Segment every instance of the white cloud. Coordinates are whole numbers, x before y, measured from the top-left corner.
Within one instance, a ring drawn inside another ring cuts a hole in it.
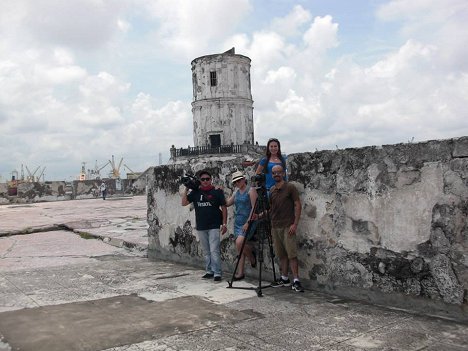
[[[283,38],[275,32],[255,32],[253,36],[250,46],[247,50],[249,56],[255,64],[255,69],[260,72],[263,72],[278,63],[283,61],[286,46]]]
[[[104,1],[88,0],[72,1],[50,0],[40,0],[32,1],[22,0],[27,2],[27,9],[23,23],[29,30],[31,36],[44,43],[88,50],[92,50],[100,48],[108,43],[113,36],[119,29],[119,16],[124,4],[122,1]]]
[[[200,0],[196,1],[174,0],[139,0],[148,11],[148,15],[156,19],[159,25],[153,37],[157,45],[161,45],[166,54],[174,57],[181,56],[186,62],[198,56],[205,55],[207,50],[214,48],[213,42],[217,42],[229,34],[235,28],[239,21],[251,11],[251,6],[248,0],[233,1],[229,0]]]
[[[377,12],[378,18],[385,21],[394,21],[402,23],[401,32],[402,36],[425,43],[429,43],[438,47],[441,53],[439,64],[441,68],[446,68],[450,69],[457,68],[464,70],[468,69],[468,60],[464,59],[468,56],[468,46],[463,44],[468,42],[468,33],[466,21],[468,17],[468,2],[464,0],[449,0],[445,1],[429,0],[404,1],[400,0],[395,0],[381,6]]]
[[[311,16],[310,12],[306,10],[300,5],[296,5],[289,14],[284,17],[280,18],[273,18],[271,26],[271,30],[276,32],[286,37],[294,36],[300,33],[300,27],[310,21]]]
[[[129,22],[122,19],[118,19],[117,21],[117,25],[118,27],[121,31],[126,33],[127,32],[131,29],[132,25]]]
[[[423,71],[426,69],[430,69],[429,65],[433,62],[437,49],[433,46],[426,46],[416,42],[409,40],[396,52],[390,55],[377,63],[369,69],[367,71],[370,76],[374,76],[378,78],[392,78],[398,75],[409,73],[417,74],[418,70]]]
[[[89,76],[80,86],[80,91],[85,97],[90,98],[98,96],[105,97],[112,99],[127,91],[130,85],[129,83],[123,83],[119,82],[117,78],[110,74],[106,72],[100,72],[95,76]]]
[[[36,68],[41,70],[43,72],[37,72],[37,78],[42,80],[46,83],[52,84],[56,85],[69,83],[75,81],[77,81],[86,76],[86,71],[82,68],[78,66],[58,67],[43,67],[37,66]]]
[[[350,57],[326,64],[328,51],[339,44],[338,24],[333,22],[331,16],[316,17],[303,34],[304,46],[297,45],[284,49],[289,45],[285,40],[279,50],[283,54],[275,57],[259,70],[254,68],[256,91],[262,92],[260,99],[255,94],[256,139],[265,140],[272,135],[280,137],[287,151],[292,152],[325,148],[392,143],[427,139],[459,136],[468,134],[468,126],[463,108],[468,101],[467,72],[461,73],[459,66],[452,64],[467,59],[468,53],[461,49],[447,62],[446,50],[450,41],[453,47],[462,47],[458,34],[462,28],[467,32],[466,24],[448,25],[442,21],[434,28],[434,17],[429,15],[431,27],[417,23],[421,31],[447,31],[447,41],[441,41],[439,36],[422,41],[408,37],[403,45],[380,60],[368,66],[356,64]],[[286,74],[284,62],[294,69],[296,76]],[[418,18],[409,16],[407,20],[408,26]],[[437,3],[428,13],[436,13],[439,7]],[[280,76],[281,83],[267,87]]]
[[[444,24],[448,18],[454,16],[458,13],[466,11],[468,6],[465,0],[447,0],[443,1],[433,0],[415,0],[411,1],[399,0],[392,0],[380,7],[377,12],[378,19],[387,20],[403,20],[409,22],[406,24],[414,28],[421,27],[431,24]]]
[[[368,68],[347,62],[338,67],[329,78],[331,81],[327,87],[327,98],[321,99],[329,116],[333,116],[329,127],[330,133],[359,131],[366,132],[361,143],[357,139],[352,142],[358,145],[364,145],[371,142],[378,135],[379,144],[410,140],[413,136],[417,140],[447,136],[455,136],[468,132],[466,124],[461,130],[454,129],[455,125],[462,126],[463,114],[461,108],[466,102],[466,75],[448,78],[433,66],[438,60],[438,51],[431,47],[410,40],[396,52]],[[454,83],[458,86],[458,90],[452,88]],[[446,105],[449,100],[451,108]],[[452,130],[449,134],[446,130]],[[449,89],[450,95],[446,93]]]
[[[316,126],[323,116],[319,88],[323,85],[319,84],[323,79],[323,62],[326,57],[328,50],[337,46],[338,25],[332,21],[331,16],[315,17],[312,21],[308,15],[306,21],[302,22],[306,30],[302,33],[303,41],[298,43],[288,42],[282,34],[273,30],[254,32],[251,38],[241,35],[234,37],[236,45],[240,44],[239,52],[245,52],[252,60],[252,81],[255,104],[255,116],[256,140],[268,139],[268,133],[273,133],[278,137],[291,138],[292,135],[305,135],[310,136],[317,135]],[[293,145],[296,151],[298,147],[305,146],[304,141],[297,142],[295,138],[293,143],[284,142],[286,146]],[[284,18],[285,23],[294,16],[295,9]],[[273,23],[278,23],[282,19],[275,19]],[[276,28],[273,24],[270,28]]]
[[[277,70],[272,70],[268,71],[266,77],[263,82],[265,84],[273,84],[279,82],[277,81],[293,79],[297,76],[293,68],[289,67],[282,66]]]
[[[140,93],[134,101],[131,107],[131,114],[134,120],[130,125],[132,132],[132,138],[136,140],[143,136],[147,137],[149,142],[157,138],[158,142],[166,147],[168,151],[171,145],[178,142],[183,143],[177,145],[184,145],[192,142],[192,118],[190,111],[187,107],[187,102],[177,101],[173,101],[159,108],[153,99],[147,94]]]
[[[391,143],[468,135],[466,106],[468,102],[468,18],[465,1],[389,1],[378,9],[374,24],[366,24],[370,30],[392,20],[398,29],[400,46],[382,45],[387,53],[363,64],[353,60],[353,53],[338,59],[336,50],[344,40],[366,41],[361,37],[342,36],[343,25],[329,12],[312,17],[306,6],[292,6],[289,12],[278,14],[252,31],[246,31],[244,21],[258,3],[246,1],[168,1],[133,0],[129,2],[86,0],[70,2],[51,0],[30,1],[20,0],[3,4],[0,14],[0,123],[1,175],[22,163],[47,166],[50,177],[79,171],[81,162],[86,161],[91,168],[97,158],[100,164],[113,155],[123,158],[136,171],[157,163],[157,153],[162,152],[166,161],[170,146],[183,147],[193,143],[190,102],[184,91],[190,92],[190,61],[196,57],[235,47],[235,52],[252,58],[251,77],[254,106],[255,139],[262,143],[272,136],[279,137],[286,152],[311,151],[317,149]],[[184,63],[185,71],[173,65],[175,61]],[[371,41],[385,44],[385,38],[379,37]]]
[[[322,17],[316,17],[308,30],[304,33],[303,38],[304,42],[308,48],[315,51],[318,55],[326,50],[338,46],[337,36],[338,28],[338,24],[333,22],[332,16],[328,16]]]

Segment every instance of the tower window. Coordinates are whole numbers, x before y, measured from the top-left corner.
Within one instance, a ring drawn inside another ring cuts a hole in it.
[[[216,72],[210,72],[210,85],[213,86],[217,86],[217,76]]]
[[[194,99],[196,99],[197,91],[197,77],[196,73],[193,73],[192,77],[193,87],[193,95]]]

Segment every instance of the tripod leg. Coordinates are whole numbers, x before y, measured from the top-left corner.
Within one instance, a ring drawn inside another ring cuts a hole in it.
[[[263,239],[264,235],[262,226],[264,225],[260,223],[258,230],[259,230],[258,249],[258,258],[257,256],[258,264],[258,285],[256,289],[255,290],[257,294],[258,297],[263,297],[262,288],[262,274],[264,258],[263,245]]]
[[[252,216],[256,211],[258,205],[258,201],[257,200],[252,211],[251,215],[248,220],[248,228],[247,228],[245,237],[240,250],[238,254],[237,259],[236,265],[232,276],[230,282],[228,282],[229,286],[227,287],[231,287],[235,277],[235,275],[239,266],[242,255],[244,251],[245,246],[248,240],[247,236],[250,232],[254,223]],[[236,251],[237,249],[237,244],[236,246]]]
[[[268,220],[268,227],[267,234],[268,232],[267,239],[269,247],[271,261],[273,276],[273,280],[275,283],[277,279],[276,276],[275,263],[274,261],[275,255],[273,247],[273,240],[271,231],[271,227],[269,217]]]
[[[266,225],[265,220],[261,220],[257,228],[258,228],[258,261],[259,268],[258,279],[258,286],[256,290],[258,298],[263,296],[262,289],[262,273],[264,265],[264,241],[266,233],[265,231],[266,229]]]
[[[228,281],[229,288],[230,287],[232,287],[233,282],[238,268],[244,251],[245,246],[247,242],[247,238],[244,238],[241,248],[238,254],[237,259],[236,265],[234,270],[230,281]],[[248,228],[250,229],[251,226],[250,223]],[[236,251],[237,249],[237,244],[236,246]],[[237,241],[237,238],[236,239]]]
[[[249,227],[246,233],[249,233],[254,220],[254,214],[256,218],[258,247],[257,252],[257,259],[259,272],[258,273],[258,285],[256,288],[248,287],[234,287],[232,286],[244,249],[245,245],[248,240],[247,236],[242,244],[239,254],[235,269],[230,282],[228,288],[247,289],[256,291],[258,298],[263,296],[262,288],[272,287],[272,284],[266,286],[262,286],[262,270],[264,269],[265,249],[264,251],[265,239],[266,236],[269,247],[274,279],[276,282],[276,276],[274,260],[274,253],[272,245],[270,222],[270,219],[268,215],[268,200],[266,190],[263,186],[262,188],[257,188],[257,192],[258,196],[254,207],[251,212],[249,220]],[[257,215],[267,213],[266,217],[258,216]]]

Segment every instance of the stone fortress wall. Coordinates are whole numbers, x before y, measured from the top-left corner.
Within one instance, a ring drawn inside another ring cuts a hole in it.
[[[88,199],[95,198],[100,196],[99,187],[102,181],[100,180],[90,180],[80,181],[76,180],[72,182],[58,181],[34,182],[19,182],[17,186],[16,195],[10,195],[7,183],[0,183],[0,205],[16,203],[26,203],[56,201],[72,200],[77,199]],[[108,190],[108,197],[117,196],[140,195],[145,194],[146,188],[146,172],[152,171],[152,167],[145,172],[145,174],[137,179],[124,179],[120,180],[112,179],[104,179]]]
[[[435,309],[468,316],[467,292],[468,280],[468,136],[455,139],[296,154],[288,155],[288,177],[300,191],[303,211],[298,230],[300,273],[305,286],[332,292],[340,296],[405,307],[420,303],[422,310],[431,306]],[[203,267],[203,257],[194,226],[194,210],[180,205],[180,192],[182,188],[178,180],[185,172],[196,172],[206,167],[211,171],[217,184],[224,187],[227,197],[233,191],[229,176],[238,168],[253,176],[256,162],[262,155],[245,155],[211,156],[181,160],[172,165],[155,167],[148,176],[149,256],[174,260]],[[234,242],[225,236],[222,242],[222,256],[225,268],[232,269],[236,256]],[[265,275],[271,274],[271,265],[266,257]],[[232,232],[232,208],[230,208],[228,226]],[[251,276],[257,276],[257,271],[247,270]]]

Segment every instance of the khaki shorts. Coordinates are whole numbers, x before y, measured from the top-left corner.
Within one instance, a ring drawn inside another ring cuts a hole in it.
[[[296,238],[297,234],[290,236],[288,234],[289,228],[289,227],[275,228],[271,228],[271,230],[273,241],[275,253],[278,258],[288,257],[288,259],[292,259],[297,257],[297,247]]]

